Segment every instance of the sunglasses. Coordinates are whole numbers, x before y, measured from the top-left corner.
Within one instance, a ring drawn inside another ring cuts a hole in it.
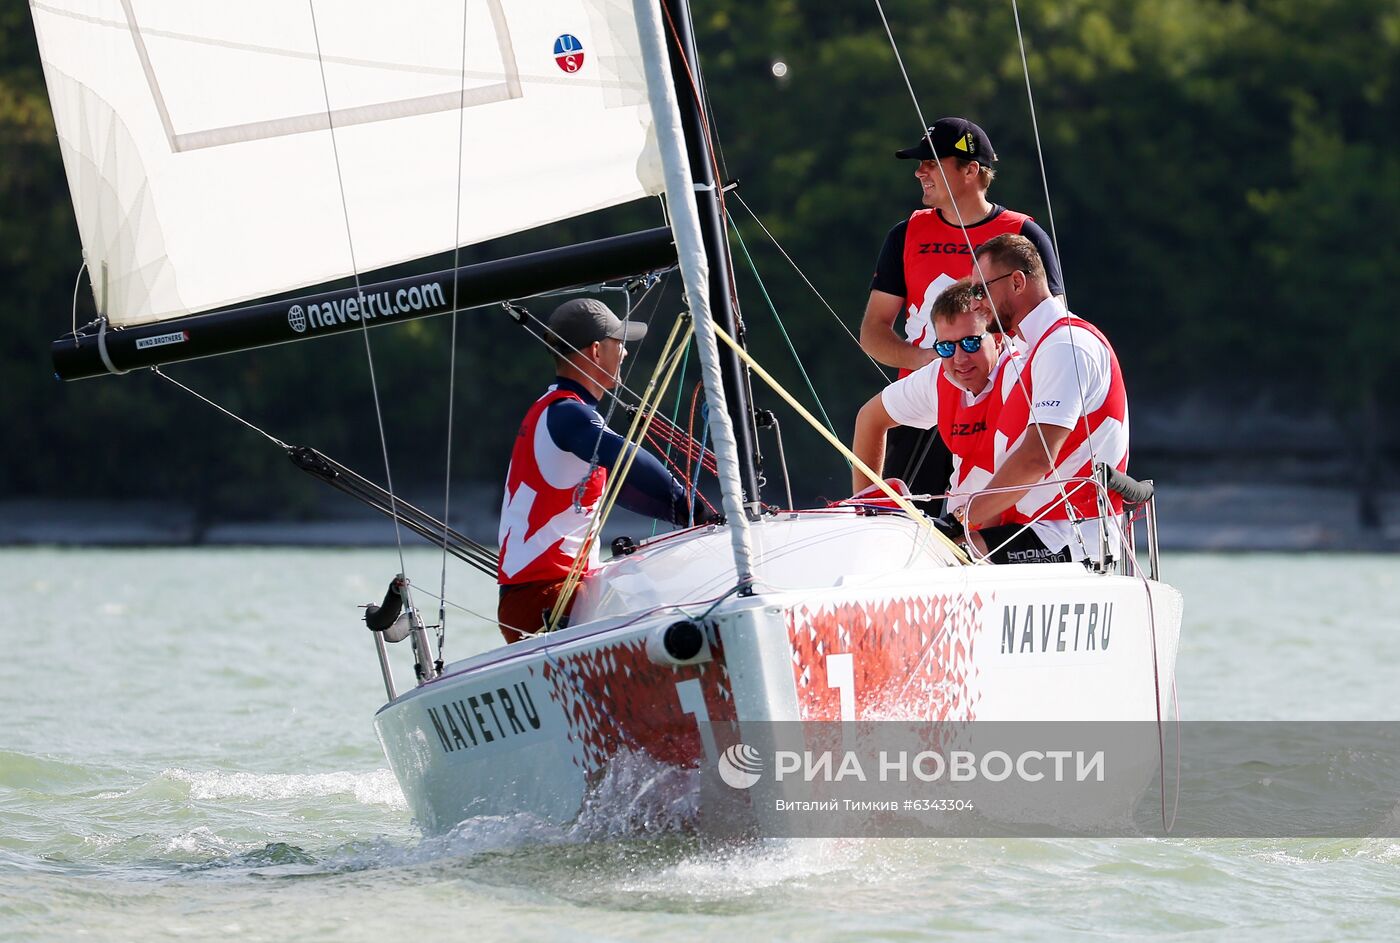
[[[977,335],[970,335],[957,340],[940,340],[935,342],[933,346],[937,354],[943,358],[950,358],[955,354],[956,348],[960,347],[969,354],[976,353],[982,348],[983,338],[988,336],[987,331]]]
[[[999,281],[1010,277],[1018,272],[1023,272],[1023,270],[1014,270],[1000,276],[972,286],[972,293],[975,298],[981,299],[986,297],[987,291],[991,285]]]

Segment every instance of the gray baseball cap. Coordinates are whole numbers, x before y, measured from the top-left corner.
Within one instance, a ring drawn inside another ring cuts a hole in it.
[[[564,303],[553,311],[548,320],[548,329],[566,346],[562,353],[566,354],[607,337],[628,342],[641,340],[647,332],[646,323],[620,320],[604,302],[589,298],[577,298]]]

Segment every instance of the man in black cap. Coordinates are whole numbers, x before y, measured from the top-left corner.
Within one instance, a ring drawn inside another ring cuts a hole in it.
[[[527,412],[512,451],[499,526],[500,553],[498,622],[508,643],[540,631],[581,548],[609,476],[623,455],[624,438],[606,427],[597,407],[600,396],[618,384],[627,341],[638,341],[646,334],[646,324],[620,321],[604,303],[593,299],[576,299],[559,306],[547,321],[558,373],[554,382]],[[638,449],[617,502],[636,513],[679,524],[714,521],[701,502],[694,510],[687,490],[650,452]],[[599,565],[597,542],[590,549],[589,568]]]
[[[973,273],[974,251],[984,242],[1005,232],[1028,237],[1040,252],[1052,294],[1063,295],[1059,263],[1048,235],[1028,216],[987,201],[986,193],[995,175],[996,154],[984,130],[966,118],[948,117],[937,120],[913,146],[895,152],[898,158],[916,160],[915,178],[919,181],[924,207],[890,230],[879,256],[860,333],[861,347],[877,361],[899,369],[901,377],[937,359],[932,347],[936,339],[931,317],[934,301],[945,288]],[[902,478],[914,493],[942,494],[951,470],[951,456],[935,434],[901,425],[889,432],[885,469],[893,476]],[[899,332],[895,325],[902,314],[904,319]]]

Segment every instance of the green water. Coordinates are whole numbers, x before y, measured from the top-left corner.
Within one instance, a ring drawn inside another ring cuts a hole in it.
[[[0,939],[9,940],[456,940],[843,940],[1128,938],[1366,940],[1395,938],[1400,918],[1400,840],[817,840],[714,849],[688,836],[626,834],[627,808],[572,830],[512,819],[472,821],[445,838],[422,840],[383,759],[369,721],[384,697],[371,644],[355,605],[377,599],[399,564],[393,550],[64,550],[0,549],[0,586],[7,604],[0,685]],[[1188,556],[1169,557],[1165,575],[1187,595],[1187,613],[1178,670],[1181,713],[1189,719],[1400,719],[1396,680],[1400,663],[1400,561],[1382,556]],[[495,627],[459,611],[450,618],[449,658],[495,645]],[[493,588],[473,575],[456,574],[448,595],[476,609],[489,610]],[[419,551],[408,562],[420,585],[437,587],[437,556]]]

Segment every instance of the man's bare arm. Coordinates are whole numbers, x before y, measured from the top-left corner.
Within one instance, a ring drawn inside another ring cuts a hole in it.
[[[892,367],[915,370],[936,358],[932,350],[917,347],[898,336],[894,329],[894,324],[904,305],[903,297],[872,289],[863,318],[860,333],[860,346],[872,357],[879,362]]]
[[[870,399],[858,413],[852,445],[852,452],[876,473],[883,475],[887,431],[899,424],[889,415],[883,403],[883,391]],[[874,483],[854,466],[852,472],[852,494],[857,493]]]
[[[987,485],[988,489],[1024,485],[1028,486],[1015,491],[979,495],[968,504],[964,522],[970,527],[977,527],[993,520],[1027,493],[1030,487],[1044,479],[1054,468],[1053,457],[1057,457],[1071,430],[1065,427],[1040,424],[1029,425],[1021,445],[1007,457]]]

